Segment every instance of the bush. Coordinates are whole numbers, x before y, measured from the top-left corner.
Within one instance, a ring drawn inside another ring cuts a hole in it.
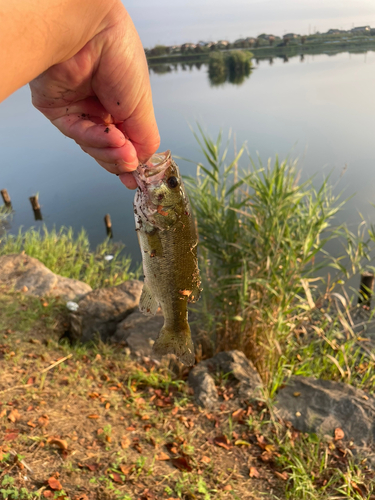
[[[219,85],[229,81],[230,83],[241,84],[250,75],[252,66],[251,60],[253,55],[251,52],[242,50],[236,50],[228,53],[216,52],[211,53],[209,59],[209,78],[212,85]]]
[[[153,56],[159,56],[167,54],[167,47],[163,45],[156,45],[155,47],[150,50],[150,55]]]
[[[253,161],[240,177],[237,163],[243,152],[243,148],[229,165],[225,164],[228,147],[221,154],[221,135],[215,143],[200,130],[202,137],[197,137],[208,165],[198,164],[196,177],[187,180],[193,206],[197,216],[200,238],[201,272],[203,280],[203,292],[200,307],[206,319],[206,325],[217,351],[238,348],[252,360],[266,382],[272,384],[280,365],[280,358],[286,363],[288,349],[295,341],[294,333],[300,323],[307,320],[313,322],[310,315],[317,310],[313,297],[315,282],[323,282],[322,268],[333,268],[340,273],[334,280],[331,276],[328,290],[332,292],[345,276],[349,277],[360,269],[363,258],[368,258],[369,250],[361,235],[355,237],[343,226],[333,226],[334,217],[342,205],[337,197],[333,196],[326,180],[317,191],[310,180],[299,185],[295,164],[276,159],[273,165],[255,167]],[[331,239],[338,239],[345,244],[349,264],[344,263],[343,256],[335,258],[326,253],[324,247]],[[374,235],[370,230],[370,239],[374,240]],[[329,327],[327,319],[322,318]]]

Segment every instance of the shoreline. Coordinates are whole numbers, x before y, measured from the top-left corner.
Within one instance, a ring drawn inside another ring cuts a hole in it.
[[[273,57],[293,57],[303,55],[317,55],[324,54],[335,55],[343,52],[356,53],[364,53],[370,51],[375,51],[375,38],[367,43],[362,42],[359,44],[351,43],[335,42],[316,44],[304,44],[284,46],[278,46],[242,48],[236,48],[217,51],[210,51],[202,53],[186,52],[188,53],[167,54],[159,56],[147,56],[147,62],[150,67],[164,63],[173,63],[196,62],[207,63],[210,55],[216,52],[220,52],[227,53],[235,50],[248,51],[253,54],[253,59],[267,59]]]

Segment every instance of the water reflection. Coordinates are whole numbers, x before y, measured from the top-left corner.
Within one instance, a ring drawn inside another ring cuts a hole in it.
[[[306,56],[310,55],[314,61],[314,55],[323,55],[318,53],[305,54],[307,53],[278,54],[271,56],[267,55],[254,57],[246,63],[239,61],[228,63],[233,57],[238,59],[238,54],[249,54],[249,52],[242,50],[229,52],[215,52],[209,55],[209,59],[196,61],[191,60],[161,63],[157,64],[149,62],[149,69],[150,73],[161,75],[173,72],[184,71],[192,71],[195,67],[199,72],[203,67],[207,72],[208,78],[211,86],[216,86],[228,83],[236,85],[241,85],[251,74],[251,67],[258,66],[264,61],[268,61],[269,65],[273,65],[276,59],[280,59],[285,63],[298,59],[301,63],[305,62]],[[367,50],[363,49],[354,48],[347,51],[349,54],[364,54],[366,59]],[[325,56],[333,57],[343,53],[341,50],[331,50],[324,52]]]
[[[208,61],[184,61],[168,64],[156,64],[150,65],[149,69],[150,73],[161,75],[173,72],[177,72],[180,68],[183,71],[192,71],[195,67],[199,72],[203,66],[208,69],[208,76],[211,86],[215,86],[222,85],[227,82],[236,85],[240,85],[250,76],[252,68],[252,54],[247,51],[235,51],[227,53],[221,52],[215,52],[210,55]],[[270,64],[273,62],[271,57]]]

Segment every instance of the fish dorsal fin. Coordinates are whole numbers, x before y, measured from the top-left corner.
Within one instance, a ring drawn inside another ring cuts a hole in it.
[[[146,282],[145,282],[143,287],[139,305],[139,308],[142,313],[148,315],[155,315],[159,306],[159,304],[156,299],[151,292]]]

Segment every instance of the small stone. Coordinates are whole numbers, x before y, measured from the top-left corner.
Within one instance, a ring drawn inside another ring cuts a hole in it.
[[[207,360],[201,362],[191,370],[188,381],[194,391],[195,398],[198,404],[206,408],[210,408],[216,404],[218,400],[218,396],[212,373],[215,371],[220,371],[227,374],[230,373],[232,377],[237,383],[237,388],[238,396],[242,399],[254,399],[261,395],[261,389],[263,385],[259,375],[251,361],[247,359],[241,351],[235,351],[222,352]]]

